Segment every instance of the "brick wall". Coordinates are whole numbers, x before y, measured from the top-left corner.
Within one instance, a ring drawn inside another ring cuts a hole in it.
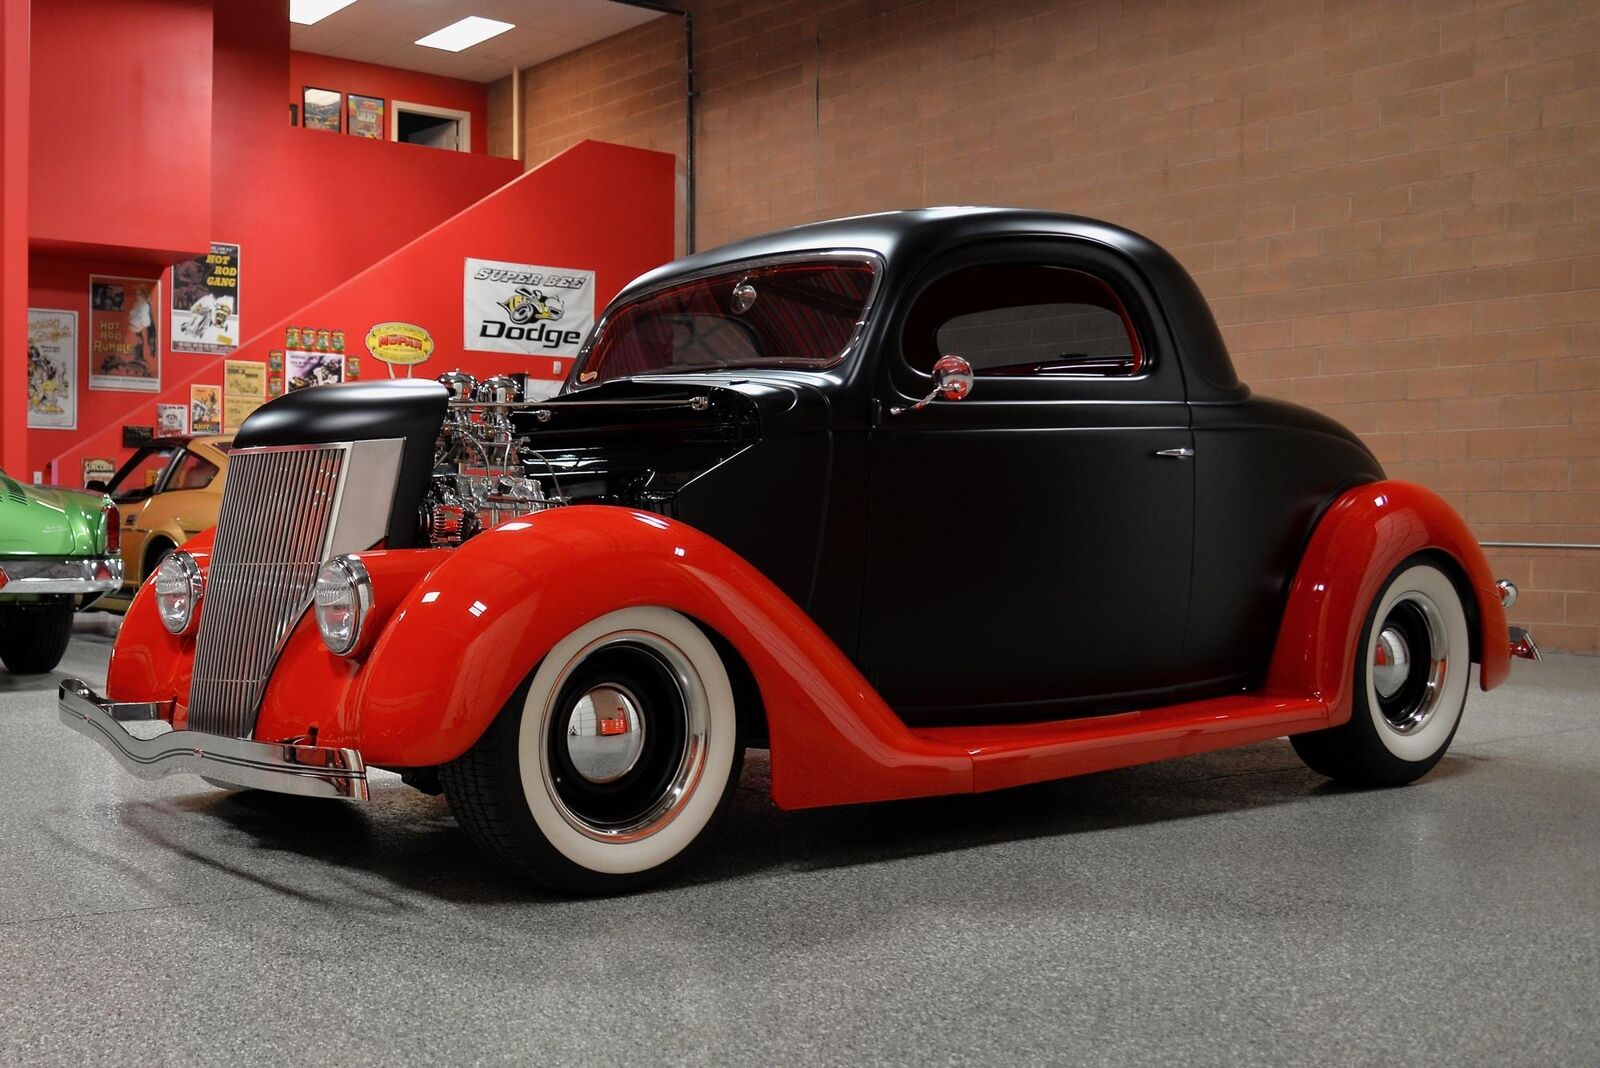
[[[674,154],[678,158],[679,212],[682,219],[685,112],[684,30],[680,18],[666,16],[522,72],[523,159],[532,167],[584,139],[596,139]],[[509,112],[511,93],[509,76],[490,85],[490,154],[511,156],[511,128],[508,118],[496,121],[497,114]],[[684,248],[680,225],[679,250]]]
[[[1242,376],[1259,389],[1329,412],[1364,436],[1393,475],[1428,484],[1452,500],[1483,539],[1600,543],[1600,5],[1590,0],[1200,0],[1196,1],[694,0],[699,78],[697,237],[700,247],[786,224],[865,211],[940,203],[1005,203],[1081,212],[1132,226],[1172,249],[1197,277],[1222,323]],[[528,160],[588,135],[682,153],[680,20],[663,19],[526,72]],[[1525,591],[1513,614],[1551,648],[1600,653],[1600,552],[1492,551],[1495,567]]]

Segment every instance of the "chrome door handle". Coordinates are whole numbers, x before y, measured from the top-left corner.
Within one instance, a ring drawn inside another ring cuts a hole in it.
[[[1181,447],[1156,451],[1154,455],[1160,457],[1187,459],[1193,458],[1194,454],[1194,450],[1189,447]]]

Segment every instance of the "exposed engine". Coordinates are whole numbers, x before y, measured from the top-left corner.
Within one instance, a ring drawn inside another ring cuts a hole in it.
[[[513,518],[568,503],[559,493],[559,481],[549,464],[551,491],[527,472],[542,461],[529,445],[528,438],[515,432],[510,413],[523,401],[517,380],[500,374],[478,382],[472,375],[454,370],[438,377],[451,394],[449,410],[435,446],[432,481],[421,503],[420,523],[428,544],[435,546],[457,546],[481,531]]]

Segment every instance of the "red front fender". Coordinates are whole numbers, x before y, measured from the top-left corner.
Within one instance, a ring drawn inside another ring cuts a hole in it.
[[[1386,480],[1349,491],[1337,499],[1318,523],[1293,581],[1266,682],[1268,692],[1316,696],[1328,706],[1330,726],[1347,722],[1351,713],[1355,657],[1365,617],[1380,586],[1400,563],[1417,552],[1433,549],[1459,564],[1476,607],[1481,687],[1487,691],[1509,675],[1509,645],[1506,618],[1486,559],[1467,526],[1447,503],[1423,486]]]
[[[771,735],[773,799],[786,808],[968,791],[972,764],[965,754],[926,742],[903,726],[846,657],[802,610],[742,558],[692,527],[653,514],[606,506],[576,506],[545,512],[487,531],[452,553],[405,595],[356,681],[352,700],[362,753],[373,765],[424,766],[453,760],[474,743],[529,672],[555,643],[586,622],[617,609],[652,604],[677,610],[719,633],[742,655],[760,687]]]

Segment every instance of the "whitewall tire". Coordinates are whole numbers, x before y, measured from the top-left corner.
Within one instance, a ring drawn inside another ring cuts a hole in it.
[[[1350,721],[1339,727],[1292,737],[1295,750],[1312,769],[1339,780],[1372,785],[1398,785],[1418,779],[1442,759],[1460,723],[1472,672],[1469,623],[1460,593],[1449,576],[1427,557],[1406,560],[1388,579],[1369,610],[1357,650]]]
[[[480,841],[531,878],[564,892],[603,893],[632,889],[662,877],[700,841],[730,800],[743,758],[741,725],[727,669],[711,639],[689,618],[662,607],[636,607],[609,613],[575,630],[550,650],[471,752],[441,770],[441,781],[460,822]]]

